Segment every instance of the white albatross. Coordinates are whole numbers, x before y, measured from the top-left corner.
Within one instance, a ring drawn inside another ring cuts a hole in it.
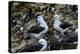
[[[41,38],[42,38],[45,33],[47,33],[48,29],[48,25],[46,23],[43,18],[43,15],[41,15],[37,16],[37,19],[36,19],[39,24],[39,25],[31,27],[28,31],[28,35],[32,38],[34,39]]]
[[[38,42],[30,44],[27,46],[26,46],[23,48],[17,51],[18,52],[30,52],[39,51],[43,51],[47,49],[47,41],[45,39],[41,39],[39,40],[38,41]]]
[[[54,15],[54,24],[53,25],[54,29],[62,34],[66,31],[68,30],[71,25],[72,24],[66,23],[68,22],[63,22],[63,24],[60,20],[60,16],[58,15]]]

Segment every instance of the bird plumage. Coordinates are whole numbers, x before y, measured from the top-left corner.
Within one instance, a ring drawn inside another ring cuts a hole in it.
[[[63,29],[67,29],[65,28],[72,26],[70,25],[73,25],[66,22],[62,22],[64,23],[60,24],[60,27]]]
[[[31,45],[24,48],[19,51],[21,52],[29,52],[38,51],[44,46],[40,44],[35,45],[31,46]]]
[[[40,25],[34,26],[28,30],[28,33],[30,37],[36,39],[41,37],[42,38],[44,34],[48,31],[48,26],[44,20],[42,15],[41,15],[36,18],[38,19],[36,19],[39,24]]]
[[[23,48],[17,51],[18,52],[29,52],[38,51],[42,51],[46,50],[47,46],[47,43],[45,39],[40,39],[38,42],[30,44],[31,45],[26,46]]]
[[[69,43],[77,42],[78,40],[78,33],[77,32],[79,31],[75,30],[74,32],[71,32],[66,35],[65,36],[65,37],[60,40],[60,42],[64,42]]]
[[[55,30],[61,33],[63,32],[63,33],[67,30],[65,29],[71,26],[72,25],[66,22],[63,22],[63,24],[60,20],[60,16],[58,15],[54,15],[54,22],[53,26]]]
[[[28,30],[28,33],[37,33],[38,34],[46,28],[39,26],[34,26],[29,29],[31,30]]]

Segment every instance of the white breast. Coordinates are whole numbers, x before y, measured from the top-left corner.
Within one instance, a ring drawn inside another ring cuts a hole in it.
[[[61,22],[59,20],[55,20],[54,23],[53,28],[54,26],[55,30],[59,31],[60,32],[63,30],[60,26]]]

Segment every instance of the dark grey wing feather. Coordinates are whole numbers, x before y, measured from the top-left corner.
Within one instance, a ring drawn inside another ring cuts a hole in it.
[[[66,22],[62,22],[64,23],[60,24],[60,27],[64,29],[67,29],[65,28],[72,26],[70,25],[73,25]]]
[[[38,43],[39,44],[34,45],[36,44],[32,45],[26,46],[22,49],[17,52],[29,52],[38,51],[44,46],[42,45]]]
[[[37,33],[37,34],[44,30],[46,28],[39,26],[34,26],[29,29],[31,30],[28,30],[28,33]]]

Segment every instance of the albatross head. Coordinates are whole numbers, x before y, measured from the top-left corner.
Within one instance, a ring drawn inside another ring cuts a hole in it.
[[[47,41],[45,39],[41,39],[40,38],[39,43],[43,45],[47,45]]]
[[[43,18],[44,15],[41,15],[37,16],[37,20],[36,18],[37,22],[41,25],[39,26],[48,27],[44,19]]]
[[[42,20],[43,19],[43,15],[38,15],[37,17],[37,21]]]
[[[54,20],[60,20],[60,16],[58,15],[54,15]]]
[[[47,41],[45,39],[41,39],[40,38],[39,43],[43,45],[43,47],[39,50],[42,51],[46,50],[47,46]]]

